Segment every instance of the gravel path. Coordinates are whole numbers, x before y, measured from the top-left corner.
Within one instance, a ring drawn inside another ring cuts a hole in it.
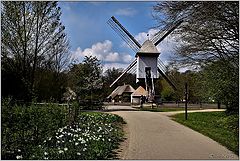
[[[127,111],[112,111],[111,113],[117,114],[124,118],[127,123],[127,140],[121,145],[122,152],[120,155],[121,159],[125,159],[129,160],[136,159],[146,160],[155,159],[159,160],[162,159],[215,159],[213,160],[222,159],[238,159],[238,156],[233,153],[223,146],[209,138],[199,133],[176,122],[171,120],[168,116],[169,114],[165,113],[142,111],[133,111],[129,106]],[[108,107],[114,109],[118,108],[121,109],[122,107],[113,107]],[[171,116],[173,113],[171,111]]]

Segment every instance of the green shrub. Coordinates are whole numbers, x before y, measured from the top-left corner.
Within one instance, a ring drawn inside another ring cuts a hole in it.
[[[2,155],[2,159],[15,159],[19,158],[28,159],[32,152],[35,148],[35,146],[39,144],[45,140],[49,136],[53,135],[57,129],[66,125],[66,110],[62,107],[57,106],[52,104],[41,106],[32,105],[28,106],[22,105],[23,106],[15,105],[11,105],[8,101],[4,100],[6,101],[2,101],[2,128],[1,126],[2,132],[2,149],[1,153]]]

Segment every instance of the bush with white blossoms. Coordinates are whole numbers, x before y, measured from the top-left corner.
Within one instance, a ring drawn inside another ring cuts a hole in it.
[[[119,143],[123,138],[123,133],[122,129],[120,125],[124,122],[122,118],[116,115],[103,113],[91,112],[91,113],[84,112],[79,115],[77,123],[63,127],[57,130],[54,136],[49,137],[41,144],[36,148],[35,152],[30,159],[55,159],[53,160],[62,159],[68,160],[71,159],[77,160],[81,160],[106,159],[111,159],[115,158],[115,157],[112,151],[118,147]]]

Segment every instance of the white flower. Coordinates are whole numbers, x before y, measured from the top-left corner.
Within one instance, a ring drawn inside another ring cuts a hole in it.
[[[70,139],[69,142],[72,142]]]
[[[108,139],[108,141],[111,141],[111,139]]]
[[[68,149],[69,148],[64,148],[64,151],[67,151]]]
[[[16,156],[16,159],[22,159],[23,158],[21,154],[20,156]]]
[[[46,160],[48,160],[48,158],[46,157],[43,158]]]
[[[48,153],[46,152],[44,152],[44,155],[48,155]]]
[[[83,151],[86,151],[87,149],[88,148],[83,148]]]
[[[75,145],[78,145],[80,143],[76,142]]]
[[[81,155],[81,153],[77,152],[77,155]]]
[[[60,153],[60,154],[64,152],[63,150],[59,150],[58,153]]]
[[[19,150],[18,148],[18,152],[21,152],[20,148]]]
[[[50,137],[49,139],[50,141],[52,137]]]
[[[74,137],[78,137],[78,134],[77,134],[75,135],[74,136]]]

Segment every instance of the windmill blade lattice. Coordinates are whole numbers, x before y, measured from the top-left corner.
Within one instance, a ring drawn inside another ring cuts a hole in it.
[[[174,24],[174,25],[170,27],[165,31],[164,32],[160,31],[153,37],[152,41],[156,47],[161,41],[162,41],[174,30],[184,21],[180,20],[178,21]]]
[[[174,79],[175,78],[170,75],[168,75],[168,71],[167,68],[159,58],[158,59],[158,71],[165,79],[173,88],[174,90],[178,89],[176,87],[176,82],[178,82]]]
[[[125,41],[134,52],[138,52],[141,47],[141,46],[128,31],[117,21],[115,17],[112,16],[107,22],[112,29]]]
[[[130,64],[129,65],[123,72],[110,86],[111,87],[121,78],[122,78],[124,74],[128,72],[132,72],[132,69],[133,71],[135,67],[136,69],[137,59],[133,59],[135,60]]]

